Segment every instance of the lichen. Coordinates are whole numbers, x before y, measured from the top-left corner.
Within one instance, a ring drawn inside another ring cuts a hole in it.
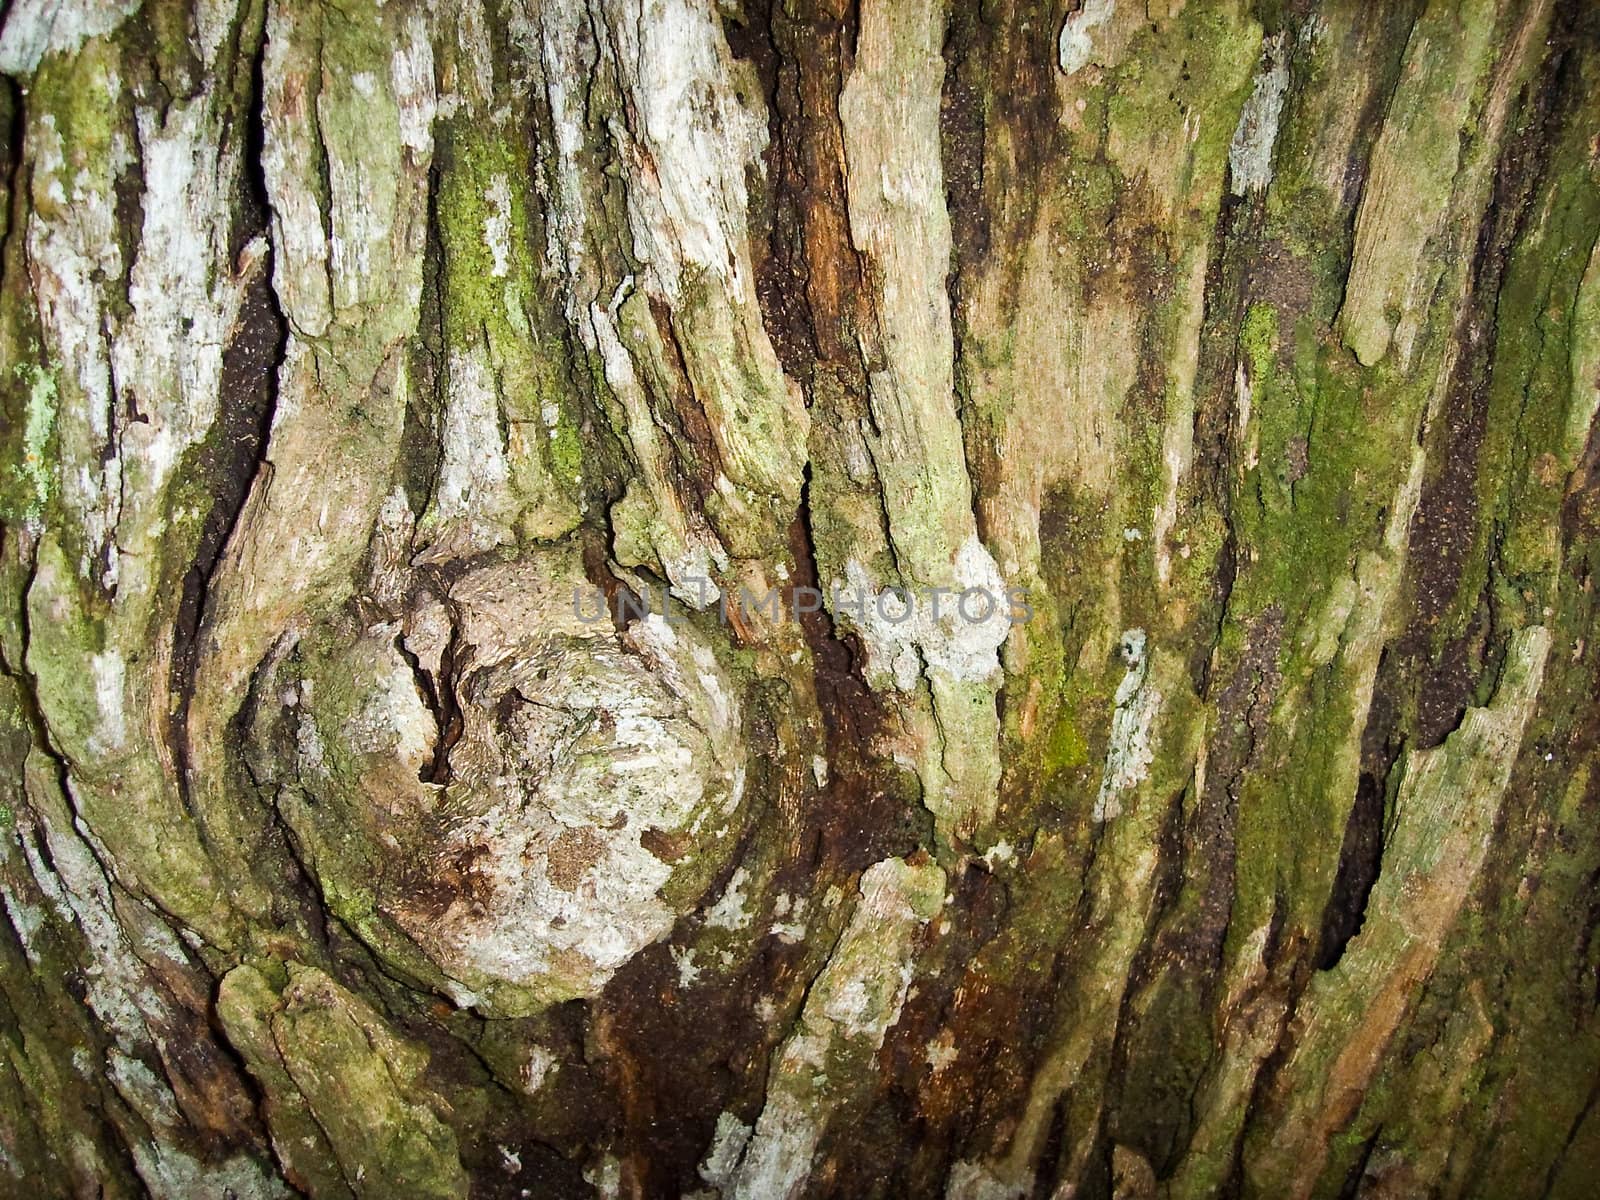
[[[738,691],[702,632],[657,614],[634,622],[619,642],[609,621],[588,624],[574,608],[574,589],[586,586],[570,550],[469,572],[449,591],[459,649],[474,664],[470,679],[452,680],[442,653],[451,631],[431,624],[443,610],[423,604],[404,625],[378,624],[351,640],[321,639],[302,645],[299,686],[281,670],[269,693],[288,702],[258,715],[262,737],[283,724],[316,729],[317,763],[301,758],[300,778],[281,794],[280,809],[299,837],[331,908],[380,955],[461,1005],[500,1015],[522,1015],[559,1000],[594,995],[629,958],[670,933],[678,916],[694,907],[736,844],[727,834],[741,820],[745,772]],[[437,751],[441,728],[419,693],[416,672],[453,694],[462,714],[459,740]],[[728,920],[736,920],[737,882],[726,902]]]
[[[93,0],[22,0],[7,15],[0,37],[0,70],[12,75],[26,75],[36,70],[46,55],[70,56],[87,40],[113,32],[140,7],[141,0],[117,0],[108,4]]]
[[[1244,105],[1229,151],[1230,188],[1234,195],[1240,196],[1264,190],[1272,179],[1272,160],[1281,112],[1289,80],[1286,52],[1286,36],[1280,33],[1264,40],[1261,61],[1253,82],[1251,95]]]
[[[807,996],[797,1029],[775,1054],[764,1107],[734,1169],[722,1161],[720,1173],[732,1183],[724,1192],[732,1200],[783,1200],[800,1194],[810,1174],[812,1156],[834,1112],[857,1095],[856,1077],[868,1065],[899,1016],[912,975],[911,954],[921,927],[937,914],[945,899],[945,875],[936,864],[890,859],[875,864],[862,874],[858,904],[843,935]]]
[[[1112,724],[1100,789],[1094,805],[1093,819],[1098,822],[1118,816],[1122,810],[1121,794],[1146,779],[1153,755],[1150,743],[1153,726],[1163,698],[1155,688],[1147,686],[1149,648],[1145,630],[1135,629],[1123,633],[1119,649],[1128,670],[1116,691]]]
[[[1092,37],[1093,31],[1107,23],[1113,16],[1116,6],[1115,0],[1088,0],[1076,10],[1069,13],[1060,30],[1058,41],[1058,64],[1061,71],[1070,76],[1081,70],[1090,62],[1094,52]]]

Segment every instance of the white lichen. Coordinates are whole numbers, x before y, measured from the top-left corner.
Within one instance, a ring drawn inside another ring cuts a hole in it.
[[[38,942],[39,935],[44,929],[47,918],[43,909],[19,899],[10,885],[0,885],[0,901],[3,905],[12,927],[30,964],[37,966],[40,961]]]
[[[175,1131],[183,1122],[171,1086],[142,1060],[113,1047],[106,1054],[106,1076],[122,1098],[151,1126]]]
[[[583,1171],[583,1179],[596,1189],[598,1196],[605,1200],[614,1200],[621,1195],[622,1162],[615,1154],[606,1153],[594,1164]]]
[[[720,1192],[729,1188],[735,1170],[752,1134],[752,1128],[728,1111],[718,1115],[711,1144],[697,1169],[700,1178]]]
[[[678,986],[683,989],[693,986],[701,976],[703,970],[695,963],[696,953],[692,948],[680,947],[672,947],[671,956],[677,971]]]
[[[433,715],[418,691],[414,673],[397,653],[387,655],[383,667],[374,673],[374,686],[366,694],[363,702],[343,725],[342,734],[348,745],[363,753],[392,755],[409,770],[417,772],[430,760],[438,732]],[[382,623],[371,632],[383,644],[392,645],[398,626]]]
[[[821,1114],[813,1110],[798,1097],[787,1090],[771,1091],[737,1169],[722,1193],[729,1200],[790,1200],[800,1194],[810,1171],[810,1166],[822,1133]]]
[[[1071,76],[1089,64],[1094,52],[1091,32],[1109,22],[1115,11],[1115,0],[1084,0],[1080,7],[1065,18],[1058,40],[1058,62],[1062,73]]]
[[[71,54],[91,38],[112,32],[140,7],[140,0],[18,0],[7,13],[0,35],[0,72],[12,75],[23,75],[33,72],[47,53]]]
[[[26,418],[24,422],[22,452],[19,473],[30,492],[24,516],[28,521],[37,522],[42,516],[54,489],[54,474],[49,461],[48,445],[55,426],[58,401],[53,373],[36,367],[26,368],[19,366],[18,373],[29,379]]]
[[[261,168],[272,203],[272,242],[274,250],[274,286],[287,318],[298,333],[312,338],[324,334],[332,317],[328,270],[329,249],[322,207],[310,169],[320,153],[313,106],[307,100],[313,89],[303,59],[305,48],[297,43],[297,23],[293,12],[269,5],[262,63],[263,90]]]
[[[746,909],[743,888],[750,878],[744,866],[735,870],[721,898],[707,912],[705,923],[708,927],[732,930],[743,928],[750,923],[751,915]]]
[[[165,1000],[150,971],[131,944],[124,923],[136,918],[144,911],[138,906],[118,911],[108,879],[93,850],[74,829],[60,829],[40,811],[49,805],[37,805],[26,826],[19,825],[20,841],[28,867],[43,897],[63,923],[77,925],[87,944],[86,961],[92,964],[83,976],[88,1006],[109,1032],[116,1046],[128,1055],[139,1053],[152,1043],[152,1032],[172,1020]]]
[[[71,165],[54,114],[44,113],[26,131],[33,149],[32,182],[34,198],[27,224],[27,251],[44,346],[51,361],[65,365],[56,380],[59,397],[56,425],[60,494],[68,511],[78,518],[86,549],[78,571],[88,578],[97,572],[93,549],[110,545],[120,516],[122,463],[112,436],[115,395],[107,329],[113,325],[103,281],[121,279],[124,268],[116,209],[116,184],[133,162],[126,138],[113,138],[101,153],[75,147]],[[84,79],[83,88],[96,102],[113,103],[123,87],[113,75],[102,74]],[[107,587],[115,583],[116,555],[112,555],[100,582]]]
[[[298,766],[314,775],[324,775],[326,766],[326,749],[313,717],[308,713],[301,713],[295,725]]]
[[[1251,95],[1245,102],[1229,150],[1230,184],[1233,194],[1240,196],[1265,189],[1272,178],[1272,160],[1288,79],[1285,35],[1280,33],[1264,40],[1261,61],[1256,74]]]
[[[433,128],[437,107],[435,91],[433,50],[426,19],[421,11],[413,11],[406,20],[406,44],[394,50],[390,60],[390,83],[396,102],[401,143],[421,159],[431,158],[433,146]]]
[[[611,629],[582,624],[571,610],[571,575],[542,574],[537,563],[480,568],[451,592],[463,641],[473,659],[473,684],[462,700],[464,729],[449,758],[454,778],[445,796],[453,814],[447,834],[428,850],[443,862],[472,861],[473,885],[441,913],[421,903],[396,902],[394,917],[446,974],[477,993],[491,1010],[504,984],[526,996],[560,999],[594,994],[634,954],[669,935],[686,902],[669,903],[660,893],[681,865],[709,877],[736,845],[721,836],[742,800],[743,753],[738,695],[698,631],[653,617],[635,622],[620,645]],[[732,927],[749,919],[741,910],[745,875],[736,872],[714,916]],[[698,966],[686,954],[677,960],[685,983],[693,982]],[[375,671],[363,686],[387,695],[391,683]],[[385,756],[371,756],[378,779],[389,769]],[[664,848],[675,843],[695,846],[687,856]]]
[[[126,461],[123,506],[136,514],[158,496],[185,450],[202,440],[217,418],[224,351],[236,326],[245,289],[266,260],[266,240],[255,239],[240,258],[238,270],[218,273],[214,264],[229,261],[232,230],[228,201],[241,166],[238,149],[219,145],[220,131],[208,97],[169,107],[159,118],[147,109],[137,114],[145,183],[139,248],[130,274],[128,298],[132,313],[121,325],[111,354],[117,390],[146,419],[128,424],[119,440]],[[125,529],[118,540],[130,543]]]
[[[452,349],[449,355],[446,405],[440,441],[441,459],[429,520],[443,524],[457,523],[471,549],[487,549],[506,536],[504,524],[511,517],[511,500],[507,487],[511,469],[501,425],[501,410],[493,369],[480,345]]]
[[[945,1200],[1023,1200],[1033,1191],[1029,1185],[1004,1181],[985,1164],[959,1159],[951,1167],[946,1185]]]
[[[983,861],[992,869],[999,865],[1012,863],[1016,857],[1016,851],[1009,841],[1002,840],[990,848],[983,857]]]
[[[766,113],[742,101],[733,83],[736,65],[713,9],[687,0],[649,0],[647,4],[619,3],[607,5],[621,60],[631,68],[624,80],[638,117],[639,148],[627,147],[629,219],[636,252],[647,261],[653,284],[668,301],[677,301],[685,267],[726,280],[730,294],[741,297],[754,281],[749,275],[747,171],[759,170],[767,139]]]
[[[936,1038],[930,1041],[925,1048],[924,1060],[929,1067],[930,1073],[937,1075],[946,1070],[959,1059],[959,1052],[949,1031],[945,1030]]]
[[[777,1053],[770,1076],[766,1102],[743,1154],[722,1193],[731,1200],[787,1200],[801,1193],[810,1173],[811,1161],[833,1109],[846,1098],[848,1083],[836,1082],[829,1065],[870,1061],[899,1017],[909,989],[916,940],[923,926],[937,913],[945,898],[945,875],[934,863],[915,864],[887,858],[862,873],[859,903],[831,956],[809,992],[796,1030]]]
[[[867,652],[869,675],[889,678],[900,691],[913,691],[925,669],[957,682],[982,683],[993,681],[1000,671],[998,651],[1011,632],[1011,610],[1006,585],[991,555],[974,532],[956,551],[949,575],[952,583],[937,590],[877,587],[861,560],[853,557],[845,562],[845,579],[835,585],[832,608],[836,619],[845,621],[860,633]]]
[[[120,652],[113,648],[91,655],[90,665],[99,722],[89,741],[91,748],[98,753],[107,753],[123,749],[127,739],[126,719],[124,709],[124,694],[126,683],[126,664]]]
[[[493,278],[505,278],[509,272],[511,251],[512,203],[509,180],[505,174],[496,172],[493,176],[484,196],[488,210],[484,220],[483,236],[486,248],[490,251],[492,261],[490,273]]]
[[[523,1090],[529,1095],[536,1095],[544,1085],[558,1065],[554,1056],[542,1046],[536,1044],[530,1048],[527,1059],[523,1066],[521,1074]]]
[[[238,1200],[285,1200],[294,1194],[283,1181],[257,1158],[242,1153],[217,1161],[204,1161],[185,1152],[174,1141],[133,1141],[131,1152],[137,1172],[151,1195],[171,1197],[234,1197]]]
[[[1119,652],[1126,666],[1126,672],[1116,691],[1110,738],[1106,754],[1102,780],[1093,811],[1093,820],[1101,822],[1120,815],[1122,808],[1121,795],[1145,779],[1154,756],[1150,735],[1162,700],[1160,692],[1148,684],[1147,636],[1143,629],[1133,629],[1124,633],[1119,645]]]

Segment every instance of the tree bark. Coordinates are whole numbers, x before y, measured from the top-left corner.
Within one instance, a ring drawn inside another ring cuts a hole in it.
[[[1600,541],[1600,10],[1582,0],[1055,0],[723,0],[10,0],[0,27],[0,1034],[0,1171],[7,1193],[74,1196],[561,1197],[1587,1197],[1600,1166],[1600,651],[1594,644]]]

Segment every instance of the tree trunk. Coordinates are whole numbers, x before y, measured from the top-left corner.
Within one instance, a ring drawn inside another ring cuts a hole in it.
[[[1586,0],[723,1],[695,0],[10,0],[0,32],[0,597],[0,1169],[7,1195],[399,1197],[1588,1197],[1600,1167],[1600,648],[1594,644],[1600,541],[1600,10]]]

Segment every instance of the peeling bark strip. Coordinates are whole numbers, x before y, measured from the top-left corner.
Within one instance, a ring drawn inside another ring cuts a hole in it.
[[[573,1197],[1588,1197],[1600,1165],[1600,694],[1595,577],[1600,573],[1600,10],[1581,0],[1419,0],[1414,4],[667,0],[15,1],[0,19],[0,1079],[0,1193],[62,1196]]]

